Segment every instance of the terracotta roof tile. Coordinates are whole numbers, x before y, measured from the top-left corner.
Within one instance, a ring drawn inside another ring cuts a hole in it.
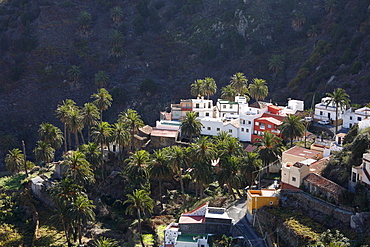
[[[308,182],[309,183],[322,189],[327,191],[332,194],[337,195],[341,194],[341,193],[346,189],[342,187],[334,182],[319,175],[314,173],[310,173],[310,174],[306,176],[303,180]]]

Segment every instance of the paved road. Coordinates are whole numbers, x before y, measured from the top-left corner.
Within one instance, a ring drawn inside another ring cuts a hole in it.
[[[236,226],[237,227],[242,230],[244,239],[245,239],[245,246],[258,247],[265,247],[265,243],[264,242],[254,230],[251,226],[246,218],[246,203],[245,199],[244,199],[228,209],[227,211],[229,216],[233,219]]]

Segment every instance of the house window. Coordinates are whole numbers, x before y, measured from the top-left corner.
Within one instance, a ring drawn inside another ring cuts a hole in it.
[[[113,152],[116,152],[116,145],[113,145]]]
[[[232,133],[232,129],[229,129],[229,133]]]
[[[296,182],[296,178],[294,177],[292,177],[292,181],[295,182]]]
[[[249,133],[249,129],[246,129],[246,132]]]
[[[209,101],[208,105],[208,108],[211,108],[211,103]]]
[[[350,120],[352,120],[352,116],[350,116]]]
[[[231,104],[229,107],[231,110],[233,108]]]
[[[241,131],[244,132],[244,128],[241,128]]]
[[[248,124],[251,124],[251,121],[248,121]]]
[[[261,129],[265,129],[265,124],[263,123],[261,123],[260,126]]]
[[[320,115],[323,115],[323,113],[324,112],[320,111]]]
[[[243,124],[245,124],[245,120],[243,120]]]
[[[226,105],[223,105],[223,108],[226,109]]]
[[[220,130],[220,128],[215,129],[219,132]]]
[[[208,128],[206,129],[210,131],[211,129],[211,127],[206,127]]]
[[[352,182],[356,182],[356,174],[354,171],[352,174]]]
[[[361,121],[361,117],[357,117],[357,120],[360,121]]]
[[[272,205],[275,203],[272,201],[270,201],[269,204]]]
[[[209,115],[208,111],[207,113],[204,114],[208,117]]]
[[[196,108],[199,108],[199,103],[197,103],[196,106]]]
[[[258,126],[259,126],[259,122],[255,122],[255,125]]]
[[[272,128],[271,124],[268,124],[268,128],[271,129]]]

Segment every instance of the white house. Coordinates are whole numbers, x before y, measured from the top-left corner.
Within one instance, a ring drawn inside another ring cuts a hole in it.
[[[357,183],[361,183],[365,185],[368,188],[370,188],[370,153],[364,153],[363,156],[362,163],[361,165],[356,167],[352,167],[352,171],[350,185],[349,183],[350,190],[354,191],[354,188]]]
[[[368,118],[367,118],[363,120],[358,123],[359,132],[360,131],[361,131],[365,129],[370,127],[370,119]]]
[[[325,97],[323,98],[322,98],[321,102],[315,105],[315,112],[314,119],[317,120],[328,120],[335,121],[336,119],[336,107],[334,103],[330,103],[328,106],[327,103],[331,98],[329,97]],[[339,120],[343,119],[344,109],[338,109],[338,120]]]
[[[198,112],[198,114],[199,118],[212,117],[213,117],[213,113],[214,109],[213,102],[212,100],[207,100],[203,97],[199,98],[190,100],[192,101],[192,111],[197,112]]]
[[[356,124],[370,116],[370,108],[366,107],[362,107],[364,108],[355,109],[351,108],[344,113],[343,118],[343,127],[346,128],[350,128],[355,124]]]

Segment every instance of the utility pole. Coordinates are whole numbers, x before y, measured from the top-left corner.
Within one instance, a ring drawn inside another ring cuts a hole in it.
[[[24,157],[24,166],[26,177],[27,179],[28,175],[28,174],[26,162],[26,154],[25,143],[23,139],[22,141],[22,145]]]

